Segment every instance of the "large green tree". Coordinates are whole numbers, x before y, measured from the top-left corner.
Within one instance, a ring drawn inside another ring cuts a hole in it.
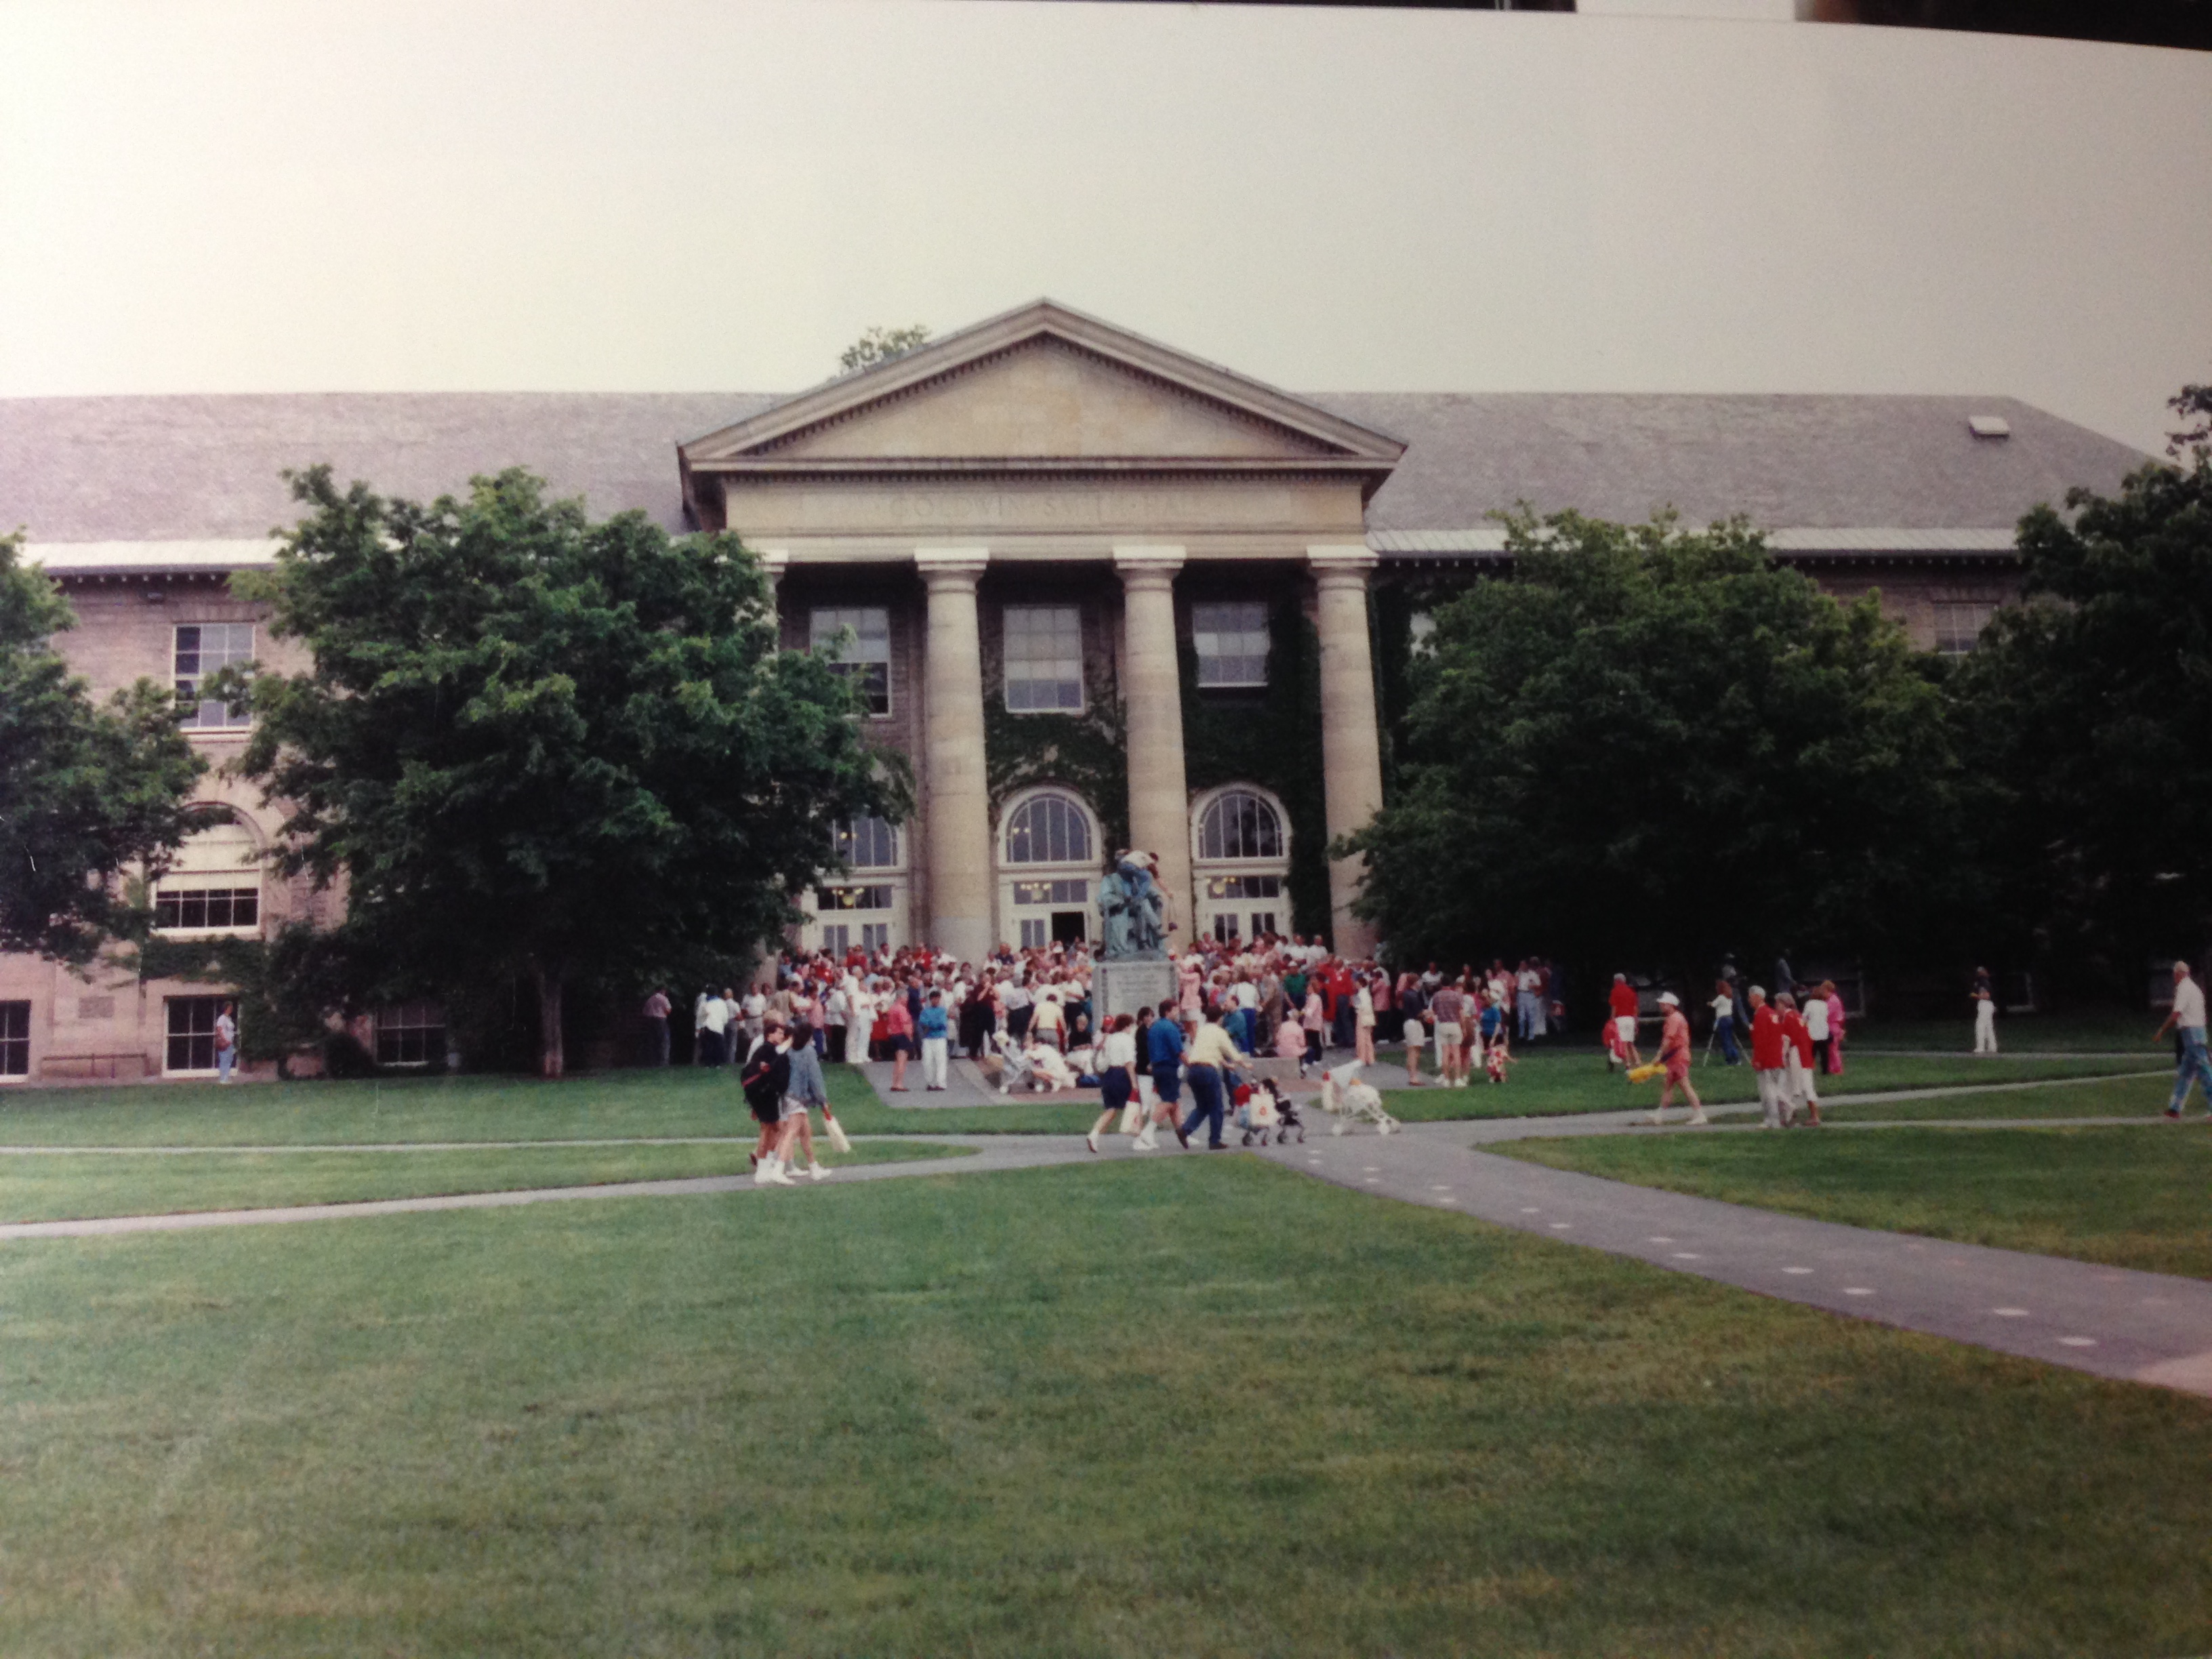
[[[2039,507],[2020,526],[2029,603],[2002,611],[1960,672],[1958,686],[1976,765],[1996,783],[2002,803],[1989,825],[1994,862],[2008,878],[2005,908],[2032,945],[2066,976],[2088,968],[2105,989],[2139,994],[2147,956],[2203,951],[2212,930],[2212,434],[2201,425],[2176,441],[2194,440],[2185,465],[2149,464],[2128,477],[2114,498],[2077,488],[2062,512]],[[2173,404],[2185,416],[2212,413],[2205,387],[2189,387]]]
[[[1708,970],[1725,948],[1901,951],[1929,924],[1930,896],[1956,877],[1958,776],[1939,690],[1875,599],[1838,605],[1799,573],[1777,568],[1758,534],[1738,524],[1687,532],[1665,520],[1631,527],[1564,514],[1539,520],[1524,514],[1508,521],[1513,574],[1480,581],[1437,611],[1430,643],[1415,662],[1395,798],[1350,845],[1370,861],[1363,906],[1403,958],[1540,950],[1592,976],[1615,967]]]
[[[562,991],[574,979],[658,974],[675,965],[739,957],[775,939],[830,859],[834,823],[860,813],[902,814],[903,778],[864,744],[849,684],[823,659],[779,651],[769,589],[757,562],[728,535],[673,538],[636,512],[592,523],[579,502],[547,501],[541,480],[518,470],[473,480],[469,496],[422,504],[337,485],[323,466],[292,478],[307,513],[282,546],[274,574],[239,579],[241,592],[271,604],[273,632],[306,644],[313,668],[252,682],[255,728],[243,765],[288,811],[283,865],[346,884],[346,942],[382,974],[458,989],[525,975],[538,988],[543,1071],[561,1073]]]
[[[172,690],[144,678],[97,706],[82,678],[71,675],[51,638],[76,625],[70,606],[44,572],[23,564],[20,537],[0,537],[0,949],[31,951],[78,963],[92,957],[106,936],[138,931],[120,878],[134,863],[158,863],[187,833],[183,805],[204,766],[180,730]]]

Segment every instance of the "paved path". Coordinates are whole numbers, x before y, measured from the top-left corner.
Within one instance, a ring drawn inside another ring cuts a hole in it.
[[[2085,1370],[2212,1395],[2212,1283],[1821,1222],[1529,1164],[1475,1150],[1470,1127],[1492,1142],[1539,1134],[1626,1133],[1635,1127],[1625,1114],[1539,1126],[1534,1121],[1417,1125],[1395,1136],[1310,1134],[1306,1143],[1268,1149],[1267,1158],[1342,1186],[1475,1216],[1498,1224],[1630,1257],[1797,1303]]]
[[[1480,1146],[1534,1136],[1669,1133],[1644,1128],[1645,1112],[1417,1124],[1387,1138],[1363,1130],[1336,1138],[1316,1111],[1306,1142],[1265,1149],[1267,1160],[1354,1190],[1472,1215],[1493,1224],[1645,1261],[1787,1300],[2101,1375],[2212,1395],[2212,1283],[1820,1222],[1538,1166],[1481,1152]],[[112,1236],[605,1199],[759,1191],[746,1176],[711,1177],[289,1207],[0,1225],[0,1240]],[[977,1173],[1087,1161],[1091,1156],[1077,1136],[946,1135],[930,1139],[974,1149],[970,1158],[848,1166],[833,1178],[837,1184],[921,1175]],[[1114,1136],[1105,1158],[1205,1157],[1173,1151],[1139,1155]],[[1986,1119],[1960,1127],[2000,1127]]]
[[[749,1192],[773,1193],[780,1189],[757,1188],[750,1176],[734,1175],[342,1203],[0,1224],[0,1240],[104,1237],[365,1218],[438,1211],[497,1208],[544,1202]],[[973,1148],[972,1156],[840,1166],[826,1185],[922,1175],[999,1171],[1080,1161],[1091,1156],[1079,1136],[957,1135],[929,1138],[930,1143]],[[798,1182],[801,1190],[817,1184],[806,1178]]]

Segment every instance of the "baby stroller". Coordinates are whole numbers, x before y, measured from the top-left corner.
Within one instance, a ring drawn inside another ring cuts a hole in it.
[[[1378,1092],[1371,1086],[1358,1080],[1359,1064],[1356,1062],[1324,1073],[1319,1106],[1336,1118],[1332,1133],[1341,1137],[1354,1122],[1373,1122],[1380,1134],[1389,1135],[1403,1127],[1383,1107]]]
[[[999,1091],[1002,1097],[1008,1096],[1016,1085],[1025,1083],[1034,1091],[1038,1082],[1035,1068],[1026,1056],[1022,1042],[1001,1031],[993,1036],[992,1044],[1001,1062],[999,1078]]]
[[[1254,1085],[1240,1085],[1237,1091],[1237,1109],[1235,1125],[1243,1132],[1242,1144],[1246,1146],[1267,1144],[1271,1137],[1277,1145],[1287,1141],[1294,1130],[1300,1144],[1305,1139],[1304,1126],[1294,1105],[1277,1091],[1271,1082],[1264,1080]]]

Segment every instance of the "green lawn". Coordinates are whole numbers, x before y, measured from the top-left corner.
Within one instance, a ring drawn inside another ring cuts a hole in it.
[[[30,1090],[0,1094],[0,1144],[53,1146],[258,1146],[415,1141],[562,1140],[597,1138],[750,1135],[751,1128],[732,1072],[616,1070],[549,1085],[532,1079],[480,1076],[221,1086],[207,1084]],[[1519,1064],[1509,1085],[1389,1091],[1390,1109],[1411,1121],[1623,1109],[1655,1102],[1658,1085],[1629,1085],[1592,1053],[1536,1053]],[[1082,1133],[1091,1126],[1095,1106],[1015,1095],[1006,1104],[976,1108],[888,1108],[854,1070],[832,1065],[823,1068],[836,1109],[851,1133]],[[2110,1073],[2115,1062],[2080,1059],[2029,1061],[1929,1055],[1856,1060],[1832,1091],[1900,1089]],[[1698,1067],[1697,1085],[1716,1101],[1755,1097],[1748,1068]],[[1403,1073],[1387,1062],[1370,1073],[1381,1084]],[[2144,1065],[2161,1064],[2153,1050]]]
[[[1619,1071],[1608,1073],[1598,1054],[1539,1052],[1516,1061],[1506,1084],[1492,1085],[1479,1079],[1463,1090],[1387,1088],[1390,1081],[1403,1082],[1402,1061],[1369,1068],[1368,1079],[1384,1090],[1388,1109],[1404,1121],[1419,1121],[1559,1115],[1652,1108],[1657,1102],[1660,1083],[1631,1085]],[[2127,1068],[2124,1062],[2081,1058],[2026,1060],[1932,1055],[1853,1056],[1842,1076],[1819,1079],[1823,1093],[1844,1094],[2103,1075]],[[1692,1081],[1708,1104],[1755,1101],[1756,1085],[1749,1066],[1694,1066]],[[2142,1068],[2159,1066],[2160,1053],[2148,1050]]]
[[[2096,1008],[2069,1012],[1997,1017],[1999,1048],[2033,1052],[2157,1052],[2148,1041],[2161,1018],[2146,1008]],[[1876,1018],[1851,1022],[1848,1032],[1849,1043],[1869,1048],[1969,1052],[1972,1042],[1972,1016],[1962,996],[1957,1018],[1940,1020],[1895,1020]]]
[[[661,1071],[628,1069],[576,1076],[556,1085],[521,1077],[471,1076],[220,1086],[210,1083],[32,1090],[0,1093],[0,1145],[200,1146],[323,1145],[370,1142],[537,1140],[677,1136],[751,1136],[754,1128],[730,1068],[712,1073],[681,1066]],[[978,1109],[890,1109],[882,1104],[859,1073],[836,1064],[823,1067],[836,1110],[853,1133],[1087,1132],[1096,1108],[1014,1097],[1005,1106]]]
[[[2100,1079],[2056,1086],[2011,1089],[1916,1099],[1883,1099],[1823,1106],[1823,1119],[1833,1123],[1970,1121],[1978,1119],[2124,1117],[2158,1121],[2172,1091],[2171,1071],[2140,1076]]]
[[[0,1223],[325,1203],[743,1173],[747,1170],[748,1143],[726,1145],[532,1148],[475,1152],[288,1152],[271,1153],[195,1152],[173,1155],[58,1152],[0,1156]],[[961,1150],[920,1142],[866,1140],[847,1157],[822,1146],[829,1166],[963,1155]]]
[[[2211,1637],[2212,1405],[1851,1322],[1226,1158],[826,1187],[797,1203],[749,1194],[10,1246],[0,1252],[3,1650],[11,1656],[932,1654],[2155,1655],[2203,1651]]]
[[[1523,1140],[1487,1148],[1530,1162],[1832,1221],[2168,1273],[2212,1278],[2212,1135],[2201,1122],[2179,1127],[2160,1122],[2156,1126],[2016,1129],[1910,1127],[1836,1133],[1803,1132]]]

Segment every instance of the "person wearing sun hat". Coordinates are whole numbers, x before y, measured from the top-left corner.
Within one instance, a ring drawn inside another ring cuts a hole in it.
[[[1663,1112],[1672,1103],[1674,1089],[1680,1086],[1692,1111],[1687,1123],[1699,1126],[1708,1121],[1701,1102],[1690,1081],[1692,1053],[1690,1029],[1676,994],[1670,990],[1662,993],[1658,1000],[1664,1014],[1656,1060],[1664,1068],[1661,1097],[1650,1116],[1654,1124],[1664,1122]]]

